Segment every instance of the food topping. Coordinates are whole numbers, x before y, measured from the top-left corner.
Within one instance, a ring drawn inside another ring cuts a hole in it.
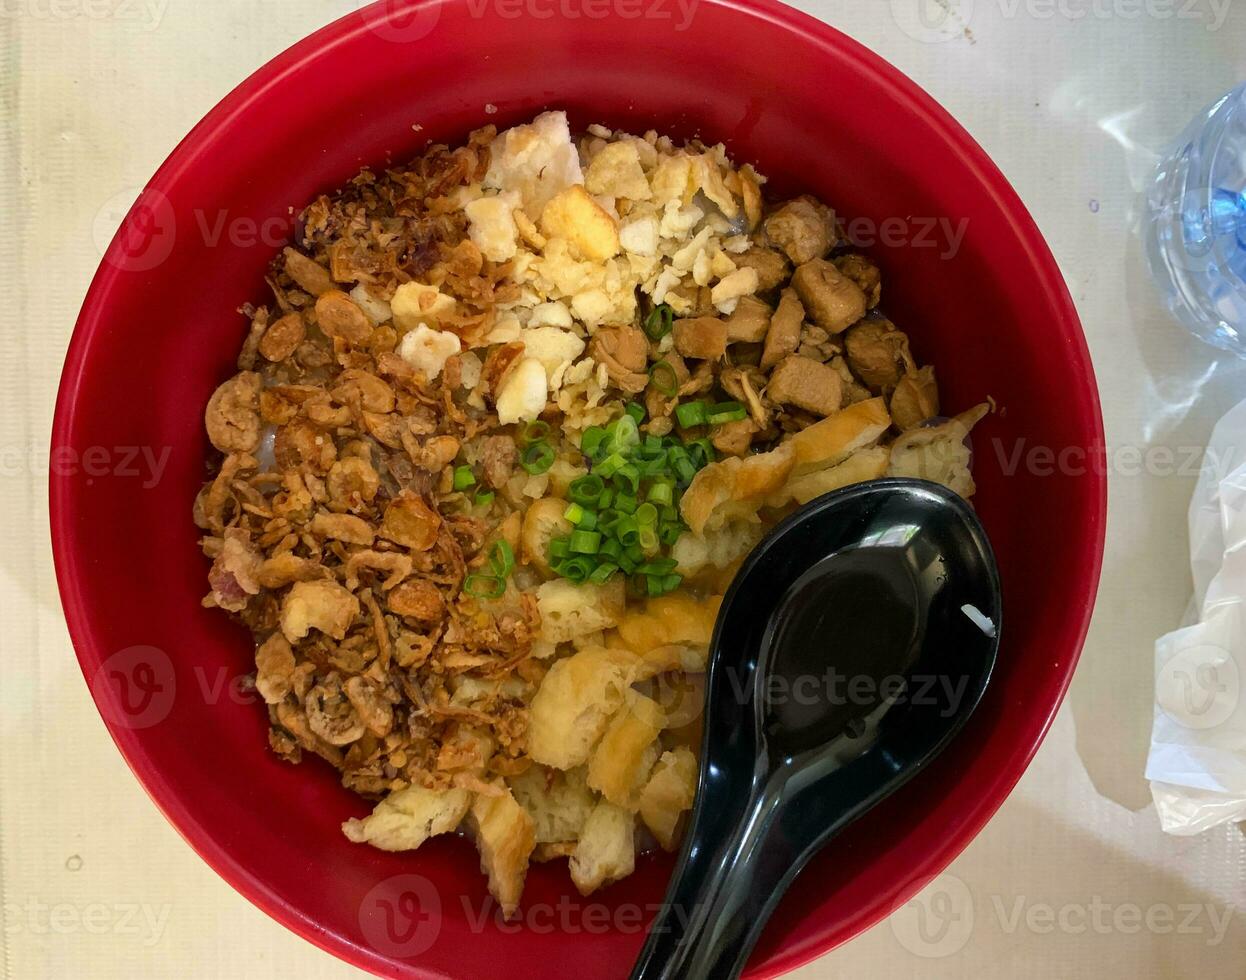
[[[518,908],[529,863],[567,858],[571,879],[584,895],[632,873],[640,838],[674,850],[696,791],[700,703],[717,608],[737,568],[768,528],[796,506],[837,487],[890,474],[937,480],[968,496],[974,489],[965,438],[987,407],[942,420],[934,368],[918,364],[907,335],[878,313],[882,271],[844,245],[835,212],[810,195],[767,204],[763,175],[729,160],[723,147],[595,127],[575,138],[563,112],[551,112],[501,133],[487,126],[458,147],[434,146],[408,165],[367,172],[303,210],[299,238],[273,260],[268,305],[248,308],[236,372],[212,393],[203,416],[214,470],[192,507],[208,562],[205,602],[240,620],[255,637],[255,684],[268,713],[270,747],[291,764],[317,755],[375,809],[342,826],[350,841],[405,851],[460,828],[473,835],[491,891],[508,916]]]

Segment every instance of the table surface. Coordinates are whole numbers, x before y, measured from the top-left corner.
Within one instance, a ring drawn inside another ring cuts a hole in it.
[[[1184,514],[1203,446],[1215,420],[1246,393],[1246,367],[1188,339],[1156,306],[1134,233],[1138,190],[1161,148],[1199,108],[1246,76],[1246,11],[1219,0],[928,0],[924,19],[915,0],[807,0],[799,5],[866,44],[916,80],[960,120],[1004,171],[1034,215],[1064,272],[1083,319],[1101,387],[1111,465],[1107,555],[1094,623],[1068,699],[1037,758],[999,814],[948,871],[893,917],[794,975],[802,977],[1241,977],[1246,966],[1246,841],[1235,826],[1185,840],[1161,835],[1143,773],[1151,720],[1153,640],[1180,622],[1190,593]],[[215,876],[164,821],[124,765],[91,703],[62,620],[47,543],[46,482],[48,433],[62,357],[85,289],[124,206],[178,140],[225,92],[286,46],[356,6],[349,0],[5,0],[0,3],[0,266],[16,272],[0,311],[0,479],[6,507],[0,510],[0,731],[0,893],[4,906],[0,972],[4,977],[347,976],[356,972],[273,923]]]

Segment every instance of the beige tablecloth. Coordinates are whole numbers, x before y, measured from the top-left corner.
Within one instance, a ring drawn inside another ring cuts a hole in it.
[[[1099,374],[1113,463],[1107,557],[1095,623],[1070,696],[1031,770],[983,835],[913,905],[798,974],[805,977],[1240,977],[1246,974],[1246,845],[1235,827],[1180,841],[1160,835],[1142,775],[1151,715],[1152,640],[1181,620],[1189,590],[1183,517],[1201,447],[1220,412],[1246,394],[1246,371],[1184,337],[1156,308],[1130,227],[1137,188],[1160,147],[1197,109],[1246,75],[1246,9],[1221,0],[929,0],[918,20],[915,0],[805,0],[802,6],[874,48],[923,85],[961,120],[1009,176],[1043,228],[1079,305]],[[276,925],[217,878],[167,825],[130,775],[93,708],[63,626],[50,563],[45,498],[48,432],[62,357],[85,287],[126,204],[179,138],[232,86],[287,45],[354,6],[347,0],[0,0],[0,266],[9,285],[0,306],[0,477],[5,505],[0,513],[0,886],[4,909],[0,970],[4,977],[345,976],[355,972]]]

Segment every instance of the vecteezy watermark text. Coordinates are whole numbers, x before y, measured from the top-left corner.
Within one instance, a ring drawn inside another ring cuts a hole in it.
[[[83,933],[90,935],[110,934],[136,937],[143,946],[152,947],[161,941],[171,913],[171,907],[167,905],[154,906],[146,903],[89,903],[81,905],[67,902],[47,903],[30,897],[23,903],[5,903],[3,907],[4,929],[6,934],[58,935],[62,936]]]

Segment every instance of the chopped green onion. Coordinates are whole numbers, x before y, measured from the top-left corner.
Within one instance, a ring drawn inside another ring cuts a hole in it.
[[[598,525],[598,515],[596,511],[588,509],[584,509],[579,521],[574,522],[579,529],[588,531],[595,530]]]
[[[613,538],[608,538],[602,544],[598,554],[608,560],[617,560],[623,553],[623,547],[617,539]]]
[[[620,490],[627,489],[630,494],[635,495],[639,489],[640,473],[636,465],[628,463],[618,469],[614,476],[615,485]]]
[[[634,517],[627,517],[615,527],[615,537],[626,547],[636,544],[639,540],[639,528]]]
[[[561,559],[570,556],[570,548],[569,539],[566,535],[551,539],[549,546],[549,551],[551,559]]]
[[[601,476],[596,474],[588,474],[572,481],[569,487],[569,497],[574,503],[586,506],[599,506],[598,502],[605,485]]]
[[[538,441],[525,449],[521,458],[521,465],[526,472],[535,475],[543,474],[550,469],[556,457],[555,451],[546,441]]]
[[[647,495],[647,500],[655,504],[666,505],[672,504],[673,496],[673,487],[671,483],[664,481],[655,481],[649,489]]]
[[[556,573],[574,582],[582,582],[590,575],[594,567],[591,559],[583,556],[576,556],[565,560],[553,568]]]
[[[658,512],[656,507],[653,503],[648,502],[639,505],[635,513],[635,518],[637,525],[642,527],[655,525],[658,517]]]
[[[666,575],[674,571],[678,564],[676,560],[672,558],[654,558],[637,567],[637,571],[643,574]]]
[[[671,331],[674,318],[674,309],[665,303],[655,306],[648,315],[644,323],[644,328],[647,335],[657,341]]]
[[[603,584],[609,581],[618,570],[618,566],[610,563],[606,563],[598,566],[589,576],[587,580],[595,584]]]
[[[476,479],[470,466],[463,465],[455,468],[453,475],[453,491],[459,491],[465,490],[476,484]]]
[[[480,598],[495,599],[500,597],[505,593],[506,584],[499,576],[475,573],[466,577],[463,586],[464,592],[473,597]]]
[[[596,502],[596,505],[599,510],[604,510],[611,506],[614,496],[614,491],[609,488],[603,489]]]
[[[682,576],[678,574],[668,574],[662,580],[662,584],[663,592],[668,593],[677,589],[682,582]]]
[[[715,450],[709,439],[703,437],[691,441],[686,445],[698,470],[715,459]]]
[[[625,554],[618,557],[618,565],[624,572],[630,576],[636,569],[638,562],[631,559],[628,555]]]
[[[675,462],[674,467],[679,483],[683,485],[689,484],[696,473],[696,468],[692,462],[686,458],[681,458]]]
[[[599,551],[602,535],[598,532],[581,530],[577,529],[570,534],[570,551],[575,554],[592,555]]]
[[[625,414],[610,425],[607,429],[612,442],[612,447],[615,453],[623,452],[639,444],[641,440],[637,422],[631,414]]]
[[[667,397],[674,397],[678,391],[678,376],[673,366],[667,360],[660,360],[651,366],[649,372],[650,384],[661,394]]]
[[[645,421],[646,411],[643,405],[637,402],[632,402],[627,405],[625,410],[627,415],[631,417],[638,426]]]
[[[652,597],[664,594],[663,581],[660,576],[643,576],[648,595]]]
[[[741,403],[734,401],[729,401],[712,405],[707,412],[707,419],[710,425],[722,424],[727,422],[743,420],[747,417],[747,411]]]
[[[615,509],[626,515],[633,514],[637,507],[637,500],[636,495],[625,493],[620,490],[616,493],[615,502]]]
[[[639,564],[644,561],[647,557],[639,544],[634,544],[625,549],[625,555],[635,564]]]
[[[490,565],[494,575],[505,580],[515,565],[515,559],[513,551],[509,543],[503,539],[499,539],[493,545],[489,553]]]
[[[551,431],[549,423],[539,420],[535,420],[526,424],[520,432],[518,437],[521,447],[525,447],[546,439]]]
[[[640,525],[638,529],[638,543],[647,556],[656,551],[659,547],[659,538],[655,525]]]
[[[681,427],[686,429],[705,424],[706,420],[706,405],[702,400],[690,401],[677,406],[675,412],[678,423]]]
[[[682,534],[684,529],[681,525],[674,523],[667,523],[660,526],[659,531],[659,541],[664,545],[668,547],[673,546]]]
[[[495,498],[495,493],[492,491],[481,491],[476,494],[475,501],[476,506],[488,508],[492,504]]]
[[[563,515],[566,520],[573,524],[578,524],[581,518],[585,512],[583,507],[577,503],[571,503],[564,511]]]
[[[594,472],[603,478],[610,478],[619,469],[627,464],[627,460],[625,456],[618,452],[613,452],[594,467]]]
[[[605,428],[596,426],[583,430],[580,447],[583,454],[591,459],[596,459],[598,450],[603,444],[607,435]]]

